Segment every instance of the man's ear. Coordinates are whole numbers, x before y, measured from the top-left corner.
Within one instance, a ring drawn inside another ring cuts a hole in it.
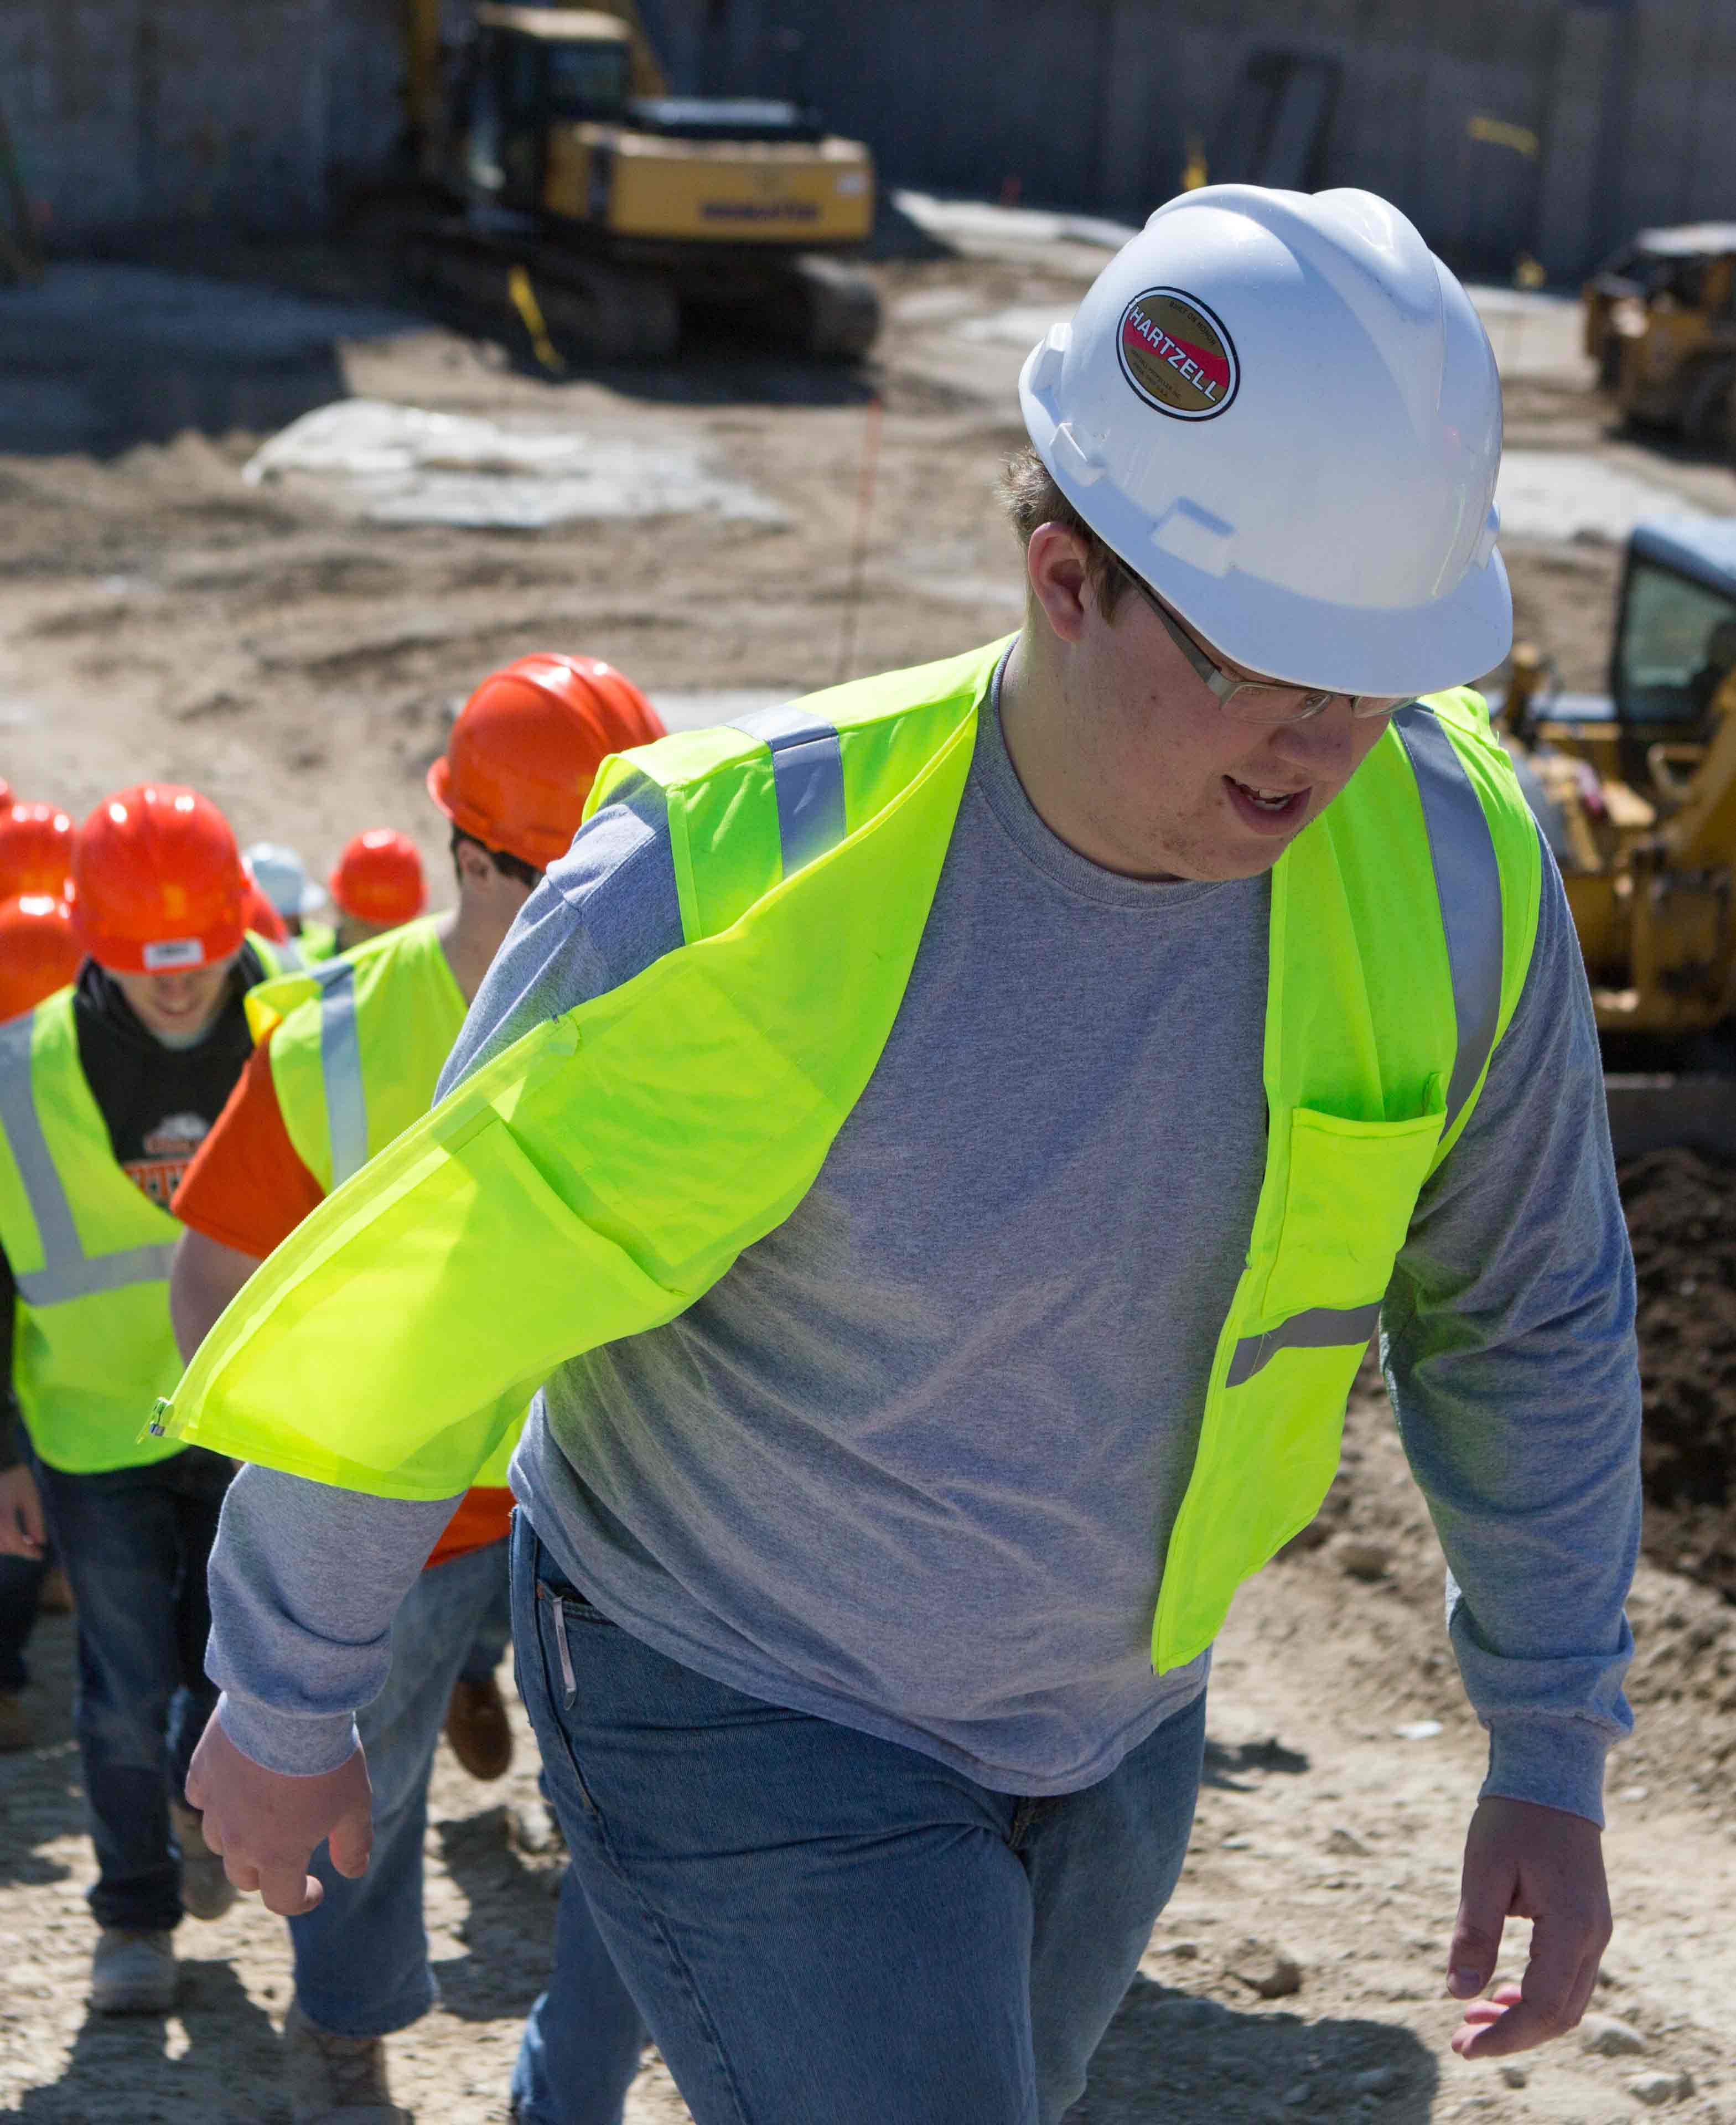
[[[1080,535],[1056,522],[1040,525],[1032,534],[1026,549],[1026,572],[1031,591],[1054,635],[1070,643],[1081,638],[1089,614],[1096,606],[1095,589],[1090,580],[1088,551]]]

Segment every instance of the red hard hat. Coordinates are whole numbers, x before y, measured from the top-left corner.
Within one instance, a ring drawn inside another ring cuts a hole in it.
[[[33,802],[12,803],[0,813],[0,898],[44,895],[62,902],[68,898],[76,832],[71,816],[50,803]]]
[[[187,970],[218,963],[238,949],[243,940],[248,882],[230,826],[214,803],[189,789],[167,785],[144,785],[117,793],[95,808],[79,831],[74,860],[73,921],[81,945],[99,964],[115,972],[155,973]]]
[[[245,929],[273,943],[287,944],[291,937],[285,921],[244,864],[247,879],[247,891],[243,909]]]
[[[83,957],[74,936],[67,904],[52,896],[30,894],[0,901],[0,1020],[8,1020],[27,1011],[73,979]]]
[[[408,922],[422,913],[427,902],[427,886],[419,853],[408,836],[383,827],[355,835],[346,845],[328,881],[332,898],[339,910],[356,921],[391,927]]]
[[[461,831],[540,869],[565,853],[581,822],[586,796],[604,757],[664,736],[664,726],[645,697],[618,670],[595,658],[540,654],[522,657],[483,681],[455,721],[445,754],[430,768],[427,785],[435,803]]]

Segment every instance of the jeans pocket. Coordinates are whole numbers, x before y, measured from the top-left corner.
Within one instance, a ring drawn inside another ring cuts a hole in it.
[[[596,1820],[599,1813],[578,1761],[569,1722],[578,1703],[578,1677],[568,1633],[577,1609],[590,1607],[573,1589],[564,1592],[539,1576],[535,1587],[541,1692],[549,1707],[550,1721],[560,1736],[561,1752],[572,1774],[581,1805],[587,1815]]]

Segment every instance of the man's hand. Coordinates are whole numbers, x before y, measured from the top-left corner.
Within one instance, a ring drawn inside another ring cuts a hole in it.
[[[1459,1915],[1449,1953],[1449,1991],[1455,1998],[1474,2000],[1451,2041],[1454,2052],[1466,2059],[1495,2058],[1530,2049],[1577,2027],[1588,2005],[1612,1928],[1598,1827],[1586,1817],[1506,1798],[1489,1798],[1479,1802],[1466,1839]],[[1507,1915],[1534,1920],[1530,1958],[1521,1986],[1503,1986],[1491,2000],[1476,2000],[1493,1972]]]
[[[42,1557],[47,1537],[38,1490],[29,1466],[21,1463],[0,1472],[0,1553],[35,1559]]]
[[[203,1815],[203,1834],[209,1849],[223,1855],[226,1876],[237,1888],[259,1893],[267,1908],[285,1917],[305,1914],[320,1903],[323,1886],[307,1871],[311,1855],[322,1839],[328,1840],[333,1864],[339,1873],[353,1878],[366,1872],[371,1844],[371,1788],[361,1748],[333,1771],[309,1777],[275,1773],[252,1761],[228,1738],[214,1712],[193,1758],[185,1789],[187,1803]]]

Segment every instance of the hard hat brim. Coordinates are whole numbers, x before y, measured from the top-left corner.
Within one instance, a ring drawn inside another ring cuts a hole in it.
[[[1309,599],[1230,567],[1216,574],[1155,546],[1150,516],[1105,478],[1080,480],[1056,448],[1057,421],[1031,383],[1042,346],[1028,359],[1019,384],[1021,408],[1030,437],[1063,495],[1101,539],[1225,660],[1274,680],[1333,692],[1413,697],[1474,681],[1499,665],[1512,646],[1512,593],[1498,549],[1443,597],[1408,609],[1356,606]]]

